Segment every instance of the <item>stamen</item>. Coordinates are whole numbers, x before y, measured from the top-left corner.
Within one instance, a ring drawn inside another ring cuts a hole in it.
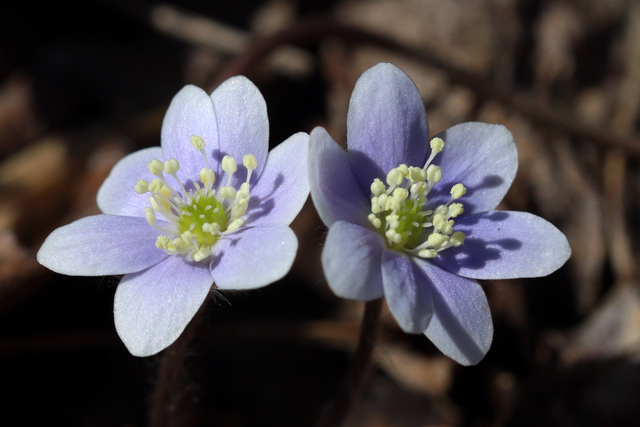
[[[430,141],[431,153],[424,166],[423,165],[423,169],[427,169],[431,162],[435,157],[437,154],[443,151],[445,146],[445,143],[441,138],[437,137],[435,138],[434,138]]]
[[[465,211],[462,203],[452,203],[466,194],[467,189],[461,184],[456,184],[451,189],[451,200],[427,210],[428,195],[432,188],[443,179],[442,167],[430,164],[437,154],[443,151],[445,144],[441,138],[435,138],[430,141],[431,153],[423,168],[402,164],[387,173],[386,184],[378,178],[374,179],[370,187],[371,193],[371,212],[367,217],[368,222],[385,238],[388,247],[425,258],[435,258],[440,251],[463,244],[465,239],[464,232],[454,232],[454,220]]]
[[[453,199],[457,199],[463,196],[467,193],[467,189],[462,184],[458,183],[453,186],[450,193],[451,193]]]
[[[160,176],[162,175],[164,170],[164,166],[162,162],[160,160],[154,159],[152,161],[147,164],[149,170],[153,175]]]
[[[247,210],[250,197],[250,181],[252,173],[257,167],[257,159],[250,153],[243,157],[243,165],[247,170],[247,180],[237,189],[230,185],[238,166],[235,159],[229,156],[224,156],[221,166],[222,170],[228,174],[226,185],[220,187],[217,193],[213,186],[216,179],[214,171],[209,167],[208,159],[204,151],[206,144],[201,137],[194,135],[190,139],[191,145],[203,155],[205,165],[198,174],[199,182],[194,182],[188,190],[177,175],[181,164],[175,159],[169,159],[163,162],[155,158],[147,164],[149,170],[155,177],[152,181],[140,180],[133,186],[137,194],[149,194],[148,198],[150,207],[145,208],[145,217],[148,223],[163,233],[156,239],[156,247],[172,255],[181,255],[188,256],[196,262],[205,260],[211,255],[213,246],[224,235],[235,232],[245,224],[241,217]],[[166,221],[173,225],[169,228],[157,226],[158,214],[163,216]],[[167,181],[164,174],[171,175],[177,184],[172,187]]]

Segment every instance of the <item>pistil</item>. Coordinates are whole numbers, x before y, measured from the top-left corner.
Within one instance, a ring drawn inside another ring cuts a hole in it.
[[[431,164],[436,155],[444,150],[445,144],[441,138],[435,138],[430,141],[431,154],[422,168],[402,164],[388,172],[385,185],[381,180],[376,178],[371,185],[371,212],[368,216],[368,220],[385,239],[388,247],[425,258],[435,258],[440,251],[463,244],[465,239],[464,232],[453,232],[454,218],[465,212],[462,203],[452,203],[466,194],[466,189],[460,182],[451,188],[451,197],[449,201],[430,210],[426,209],[429,193],[442,178],[442,170],[439,166]]]
[[[177,159],[168,159],[164,163],[156,158],[147,164],[148,170],[157,177],[150,182],[139,179],[134,188],[138,194],[150,194],[149,199],[150,207],[145,209],[145,216],[149,224],[157,228],[162,234],[157,237],[156,246],[171,255],[185,255],[196,261],[202,261],[210,256],[213,247],[222,236],[236,231],[245,223],[241,217],[246,211],[250,198],[250,180],[253,170],[258,166],[254,155],[248,154],[243,157],[243,165],[247,170],[247,178],[237,191],[231,184],[232,176],[237,170],[237,162],[231,156],[223,156],[221,168],[227,175],[226,183],[216,191],[213,186],[216,179],[214,171],[210,168],[208,158],[205,153],[205,140],[194,134],[190,139],[191,145],[203,155],[205,165],[199,172],[199,182],[195,182],[192,189],[188,190],[177,175],[180,165]],[[177,184],[177,190],[170,185],[165,175],[170,175]],[[168,222],[170,226],[160,226],[157,222],[158,215]]]

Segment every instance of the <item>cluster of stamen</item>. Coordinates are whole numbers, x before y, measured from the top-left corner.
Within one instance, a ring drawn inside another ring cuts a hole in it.
[[[429,191],[442,179],[442,170],[439,166],[431,164],[436,155],[443,151],[445,143],[441,138],[435,138],[431,140],[431,154],[423,168],[402,164],[388,172],[385,185],[380,179],[376,178],[371,185],[371,212],[368,216],[369,221],[385,239],[389,248],[400,250],[425,258],[435,258],[441,250],[462,245],[465,239],[464,233],[453,231],[454,219],[465,211],[462,204],[453,202],[466,194],[467,190],[462,184],[458,183],[451,188],[449,201],[426,211]]]
[[[205,166],[199,173],[199,182],[195,182],[188,191],[177,175],[180,165],[176,159],[169,159],[164,162],[155,159],[148,163],[148,170],[157,177],[150,181],[138,180],[134,190],[139,194],[149,193],[150,207],[145,208],[145,215],[148,223],[162,232],[157,238],[156,247],[172,255],[180,254],[188,256],[195,261],[205,260],[211,254],[212,248],[221,236],[235,231],[244,224],[242,217],[248,207],[251,175],[257,164],[256,157],[249,153],[243,157],[243,164],[247,171],[246,181],[237,189],[230,185],[232,178],[238,167],[234,158],[225,155],[220,166],[227,175],[226,183],[215,190],[214,185],[216,178],[205,153],[205,142],[201,137],[194,135],[190,137],[191,145],[203,155]],[[177,184],[177,189],[170,186],[166,175],[170,175]],[[157,223],[158,214],[168,222],[168,227]]]

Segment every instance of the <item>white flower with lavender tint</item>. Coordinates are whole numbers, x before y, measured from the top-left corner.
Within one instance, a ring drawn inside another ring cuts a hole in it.
[[[258,89],[245,77],[239,76],[227,80],[209,96],[196,86],[186,86],[174,97],[162,125],[161,146],[141,150],[125,157],[116,165],[98,192],[97,203],[103,214],[84,218],[55,230],[45,241],[38,253],[38,261],[51,270],[68,275],[124,275],[116,291],[114,309],[116,329],[129,351],[136,356],[149,356],[161,351],[177,339],[209,294],[213,283],[220,290],[242,290],[263,287],[283,277],[291,268],[297,249],[297,238],[288,226],[299,212],[309,193],[308,179],[304,165],[307,159],[309,135],[302,133],[295,134],[268,153],[268,120],[265,102]]]
[[[338,296],[365,301],[385,296],[390,310],[402,329],[409,333],[423,333],[446,355],[464,365],[477,364],[484,356],[492,343],[493,327],[487,299],[476,279],[501,279],[545,276],[561,267],[572,253],[566,237],[548,221],[529,213],[494,210],[513,182],[518,164],[516,147],[511,134],[504,126],[481,123],[465,123],[452,127],[430,140],[425,110],[418,89],[405,73],[391,64],[378,64],[364,73],[357,82],[350,101],[347,126],[347,153],[321,128],[314,129],[310,138],[309,175],[312,199],[320,216],[329,229],[322,257],[323,268],[329,285]]]

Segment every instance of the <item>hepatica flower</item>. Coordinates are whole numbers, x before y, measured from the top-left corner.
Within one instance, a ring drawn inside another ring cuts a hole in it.
[[[213,283],[221,290],[242,290],[262,287],[282,278],[290,269],[297,250],[297,238],[288,226],[300,210],[309,193],[306,169],[299,164],[306,162],[308,149],[308,134],[295,134],[268,153],[268,122],[265,102],[258,89],[245,77],[230,78],[210,95],[195,86],[186,86],[174,97],[162,125],[161,146],[141,150],[125,157],[116,165],[98,192],[97,203],[103,214],[84,218],[54,231],[46,240],[38,253],[38,262],[55,271],[69,275],[124,275],[116,291],[114,307],[115,324],[118,333],[132,354],[142,356],[154,355],[176,340],[209,294]]]
[[[477,364],[489,349],[493,334],[491,315],[485,294],[476,279],[501,279],[544,276],[561,267],[572,254],[566,237],[550,223],[529,213],[494,210],[513,182],[517,168],[517,151],[511,134],[504,126],[479,123],[465,123],[452,127],[430,140],[425,110],[418,89],[406,74],[392,64],[379,64],[365,72],[357,82],[350,101],[347,129],[347,153],[321,128],[314,129],[310,139],[309,172],[312,199],[320,216],[329,229],[322,255],[323,268],[329,285],[337,296],[364,301],[385,297],[389,308],[401,328],[408,333],[424,333],[444,354],[464,365]]]

